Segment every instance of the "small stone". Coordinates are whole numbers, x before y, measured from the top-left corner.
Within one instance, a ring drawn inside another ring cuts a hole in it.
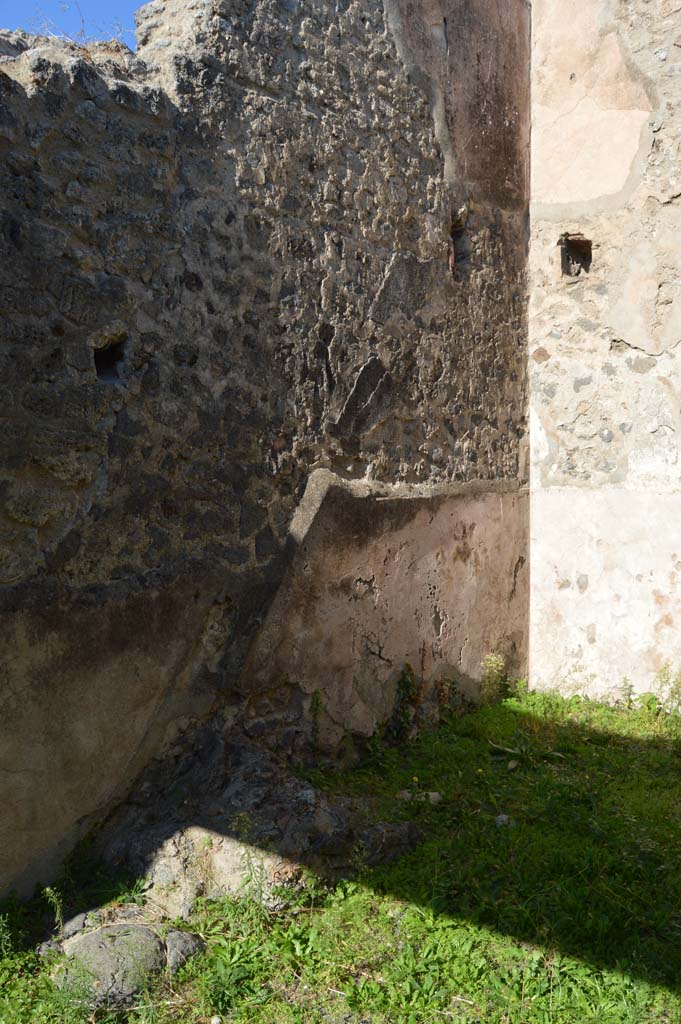
[[[429,802],[431,804],[439,804],[443,799],[441,794],[437,792],[430,792],[426,793],[420,792],[415,792],[408,790],[401,790],[396,795],[397,799],[405,801]]]
[[[203,940],[196,934],[177,930],[172,930],[166,935],[165,939],[168,968],[172,976],[176,974],[185,963],[194,956],[203,951],[205,947]]]
[[[509,760],[507,767],[509,771],[513,771],[517,769],[519,766],[519,761],[517,760],[511,760],[510,762]]]
[[[87,913],[81,913],[73,917],[66,922],[63,927],[62,934],[64,939],[70,938],[85,928]]]
[[[61,950],[61,944],[55,939],[49,939],[38,946],[36,951],[38,956],[42,957],[46,957],[53,953],[59,953]]]
[[[210,1019],[210,1024],[222,1024],[222,1020],[219,1016],[215,1016]]]
[[[506,814],[500,814],[496,816],[495,822],[497,827],[500,828],[508,826],[510,823],[510,817]]]

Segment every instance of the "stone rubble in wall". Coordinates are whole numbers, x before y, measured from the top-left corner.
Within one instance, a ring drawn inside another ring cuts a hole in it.
[[[380,2],[315,0],[311,3],[157,0],[139,11],[139,53],[114,43],[83,47],[43,37],[0,31],[0,302],[4,335],[0,358],[0,600],[4,615],[0,658],[13,672],[0,704],[16,775],[2,778],[1,796],[36,825],[30,866],[11,822],[0,844],[0,884],[22,872],[46,871],[55,851],[127,794],[130,782],[181,723],[235,708],[244,661],[296,548],[289,530],[312,470],[326,469],[343,481],[363,480],[373,487],[515,488],[526,479],[522,454],[525,443],[525,227],[523,209],[464,196],[464,185],[445,176],[446,154],[433,122],[428,70],[404,63]],[[467,197],[462,253],[452,268],[453,224]],[[64,764],[64,776],[53,780],[54,763]],[[16,736],[32,738],[15,751]],[[98,758],[107,771],[89,771]]]
[[[78,584],[105,572],[144,572],[164,548],[170,561],[179,559],[178,544],[201,560],[210,545],[233,571],[255,559],[265,564],[278,553],[304,470],[315,465],[390,482],[514,478],[517,474],[518,383],[522,362],[518,271],[509,278],[514,225],[484,210],[470,210],[470,276],[456,284],[447,270],[447,249],[454,198],[446,181],[425,98],[406,78],[379,12],[349,3],[343,15],[303,17],[264,0],[243,17],[238,5],[207,5],[199,32],[194,8],[152,4],[140,11],[141,54],[135,58],[119,44],[98,44],[89,52],[52,40],[3,33],[5,137],[13,141],[3,234],[41,305],[12,307],[4,377],[15,384],[14,457],[4,510],[8,583],[49,562]],[[91,353],[117,333],[126,339],[125,375],[108,390],[97,383]],[[214,447],[223,434],[251,462],[237,488],[236,469]],[[145,512],[145,526],[127,529],[113,494],[130,492],[129,513]],[[176,88],[170,99],[158,87],[154,56],[172,67]],[[245,500],[262,509],[247,533],[238,528]],[[189,479],[181,473],[185,457],[199,442],[203,453]],[[133,442],[148,449],[143,469],[126,458]],[[26,340],[51,334],[54,340],[26,353]],[[183,510],[181,520],[163,509],[163,500]],[[38,250],[43,257],[28,269],[23,261]],[[28,384],[26,358],[39,361]],[[23,166],[26,179],[19,194],[16,177]],[[221,526],[215,513],[219,502],[227,513]],[[260,385],[258,367],[273,369]]]

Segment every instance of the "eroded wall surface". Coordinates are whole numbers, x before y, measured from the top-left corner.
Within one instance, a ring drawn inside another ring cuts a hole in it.
[[[528,598],[527,543],[527,495],[503,488],[453,493],[447,491],[397,496],[387,490],[381,497],[361,483],[350,491],[313,478],[310,486],[325,488],[320,507],[247,660],[242,680],[246,706],[244,729],[251,738],[304,757],[308,750],[351,758],[354,740],[366,740],[378,731],[404,739],[461,696],[477,699],[483,660],[492,652],[502,655],[512,676],[526,671]]]
[[[534,0],[533,15],[532,220],[530,330],[532,521],[531,674],[534,684],[613,694],[627,676],[635,689],[648,690],[665,662],[681,665],[681,547],[678,526],[681,503],[680,421],[681,263],[681,171],[679,165],[681,141],[681,8],[668,0],[639,4],[602,0],[566,4],[553,0]],[[573,236],[573,260],[558,243],[565,234]],[[585,239],[592,244],[590,267],[581,264]]]
[[[515,0],[503,16],[506,37],[497,36],[497,4],[266,0],[154,1],[140,11],[137,55],[113,44],[81,49],[34,36],[0,34],[1,376],[0,567],[3,609],[0,768],[0,887],[46,877],[63,849],[124,792],[144,764],[188,724],[213,712],[240,728],[245,715],[244,661],[310,522],[291,530],[312,470],[324,470],[342,487],[362,480],[371,493],[420,488],[411,519],[434,538],[410,539],[455,558],[460,526],[425,517],[420,503],[430,487],[454,496],[470,487],[515,492],[525,479],[525,196],[528,20],[526,4]],[[513,573],[527,546],[515,501],[511,499],[502,587],[482,618],[505,620]],[[348,669],[382,715],[395,691],[370,651],[353,647]],[[404,636],[390,641],[395,667],[419,645],[432,602],[426,580],[411,579],[415,613],[403,620]],[[247,714],[251,730],[263,716],[276,739],[286,727],[310,738],[305,716],[318,649],[312,644],[310,664],[298,681],[300,717]],[[485,536],[489,516],[475,496],[469,509],[457,499],[455,520]],[[364,541],[341,539],[353,566]],[[494,504],[491,550],[504,528]],[[495,94],[494,110],[479,108],[485,85]],[[391,628],[391,617],[373,613],[372,629]],[[450,593],[442,615],[460,614]]]

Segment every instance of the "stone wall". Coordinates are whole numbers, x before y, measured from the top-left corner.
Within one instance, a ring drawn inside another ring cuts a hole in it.
[[[627,676],[635,689],[648,690],[667,661],[675,669],[681,666],[681,549],[677,526],[681,504],[679,391],[680,387],[681,179],[679,156],[681,149],[681,8],[667,0],[647,4],[599,0],[567,5],[556,0],[535,0],[533,7],[533,94],[531,299],[530,318],[532,497],[531,672],[533,684],[613,694]]]
[[[292,753],[315,742],[331,756],[390,712],[400,666],[424,646],[444,642],[443,654],[412,667],[437,681],[447,666],[475,679],[487,644],[504,643],[519,669],[525,654],[527,507],[525,499],[525,304],[528,12],[523,0],[497,8],[496,3],[297,0],[154,1],[139,12],[138,53],[110,43],[81,48],[21,34],[0,34],[0,299],[3,323],[0,548],[2,654],[0,802],[3,806],[0,889],[47,877],[67,847],[124,794],[145,763],[192,722],[219,713],[234,729],[267,730],[270,742]],[[403,542],[430,566],[449,559],[452,588],[434,601],[431,578],[396,563],[385,606],[367,612],[379,649],[390,647],[391,673],[369,647],[342,642],[344,671],[323,680],[329,705],[348,680],[366,696],[366,716],[358,726],[351,714],[315,740],[309,697],[319,656],[316,636],[300,677],[273,677],[255,640],[260,629],[283,650],[280,588],[295,590],[308,529],[321,589],[328,593],[351,570]],[[338,502],[309,503],[322,471],[354,525],[349,534],[326,535]],[[256,663],[274,709],[258,707],[258,691],[243,665]],[[394,617],[402,572],[410,588],[410,609]],[[338,557],[329,562],[317,539],[327,535]]]

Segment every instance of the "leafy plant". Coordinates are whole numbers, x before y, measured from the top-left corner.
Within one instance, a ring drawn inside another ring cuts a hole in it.
[[[647,692],[639,695],[638,700],[639,707],[647,713],[650,717],[656,718],[662,714],[664,707],[659,695],[653,692]]]
[[[681,667],[674,672],[670,663],[665,662],[656,677],[655,683],[660,702],[666,712],[672,714],[678,714],[681,710]]]
[[[621,703],[626,709],[631,710],[634,705],[634,688],[629,678],[625,676],[622,681],[620,689],[621,697]]]
[[[419,701],[419,689],[413,669],[409,664],[404,664],[397,681],[397,690],[395,704],[392,716],[387,728],[387,732],[393,740],[403,740],[408,736],[413,720],[416,707]]]
[[[64,923],[63,902],[62,894],[54,887],[45,887],[42,891],[42,895],[53,911],[56,928],[61,931]]]
[[[480,697],[482,705],[492,703],[501,698],[503,685],[507,680],[506,659],[499,653],[492,652],[483,659],[482,665],[483,673],[481,684]]]

